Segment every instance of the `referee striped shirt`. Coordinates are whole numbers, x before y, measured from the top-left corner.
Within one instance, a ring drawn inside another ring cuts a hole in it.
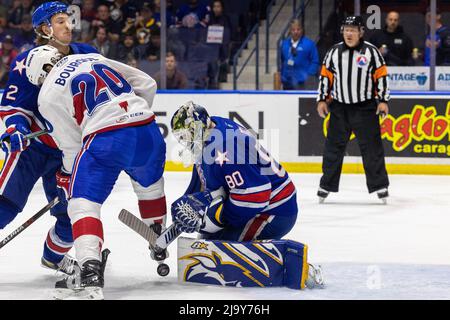
[[[349,48],[344,42],[340,42],[332,47],[325,56],[321,70],[317,101],[325,101],[330,98],[344,104],[352,104],[367,101],[376,98],[380,101],[385,102],[389,101],[390,97],[388,85],[387,70],[385,62],[379,51],[375,46],[368,42],[362,41],[359,45],[353,48]]]

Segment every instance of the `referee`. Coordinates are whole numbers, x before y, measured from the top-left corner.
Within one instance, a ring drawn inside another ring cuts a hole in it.
[[[384,151],[381,138],[379,119],[379,115],[386,116],[389,110],[387,102],[390,100],[386,66],[382,56],[375,46],[363,40],[364,28],[362,18],[358,16],[349,16],[342,22],[341,31],[344,41],[333,46],[327,53],[324,59],[320,75],[317,110],[320,116],[324,119],[330,111],[329,127],[324,150],[322,167],[323,173],[317,194],[321,204],[330,192],[338,192],[339,184],[345,150],[352,132],[355,134],[361,152],[369,194],[376,191],[378,196],[385,204],[388,196],[388,190],[389,182],[384,159]]]

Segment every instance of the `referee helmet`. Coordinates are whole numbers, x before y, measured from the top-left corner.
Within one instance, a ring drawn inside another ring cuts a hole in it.
[[[358,27],[359,31],[364,31],[364,24],[363,20],[361,16],[347,16],[343,21],[341,25],[341,33],[343,33],[344,27],[347,26],[354,26]]]

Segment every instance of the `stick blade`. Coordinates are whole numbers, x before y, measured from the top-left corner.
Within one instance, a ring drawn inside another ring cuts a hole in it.
[[[123,208],[120,213],[118,219],[131,229],[140,235],[149,242],[150,245],[154,246],[158,237],[158,235],[141,220],[130,212]]]

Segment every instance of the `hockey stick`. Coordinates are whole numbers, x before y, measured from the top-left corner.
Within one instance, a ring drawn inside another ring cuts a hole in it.
[[[119,214],[119,220],[131,229],[140,235],[148,241],[150,249],[154,251],[157,256],[163,254],[166,247],[161,248],[156,245],[159,235],[152,229],[148,226],[141,220],[130,212],[123,208]],[[166,264],[161,261],[165,259],[165,257],[160,256],[161,260],[158,261],[158,265],[157,272],[160,276],[165,276],[169,274],[170,270],[167,264]],[[162,237],[171,230],[176,230],[174,223],[160,235]],[[173,241],[176,237],[171,240]]]
[[[0,242],[0,249],[8,243],[27,228],[39,218],[52,208],[57,204],[59,203],[59,198],[57,197],[54,199],[30,218],[24,223],[16,229],[10,234]]]
[[[165,249],[183,232],[178,231],[174,223],[166,229],[158,236],[158,234],[150,228],[141,220],[130,212],[123,208],[119,214],[119,220],[136,232],[149,242],[155,252],[158,253],[162,252]],[[212,201],[208,208],[217,204],[223,201],[223,197],[219,196]]]
[[[24,140],[30,140],[43,135],[48,134],[48,132],[45,128],[44,130],[36,131],[38,132],[33,132],[24,136]],[[2,140],[10,144],[10,137],[6,137],[6,138]]]
[[[157,254],[155,255],[162,254],[169,244],[173,242],[182,232],[177,230],[175,222],[171,225],[159,235],[152,229],[147,226],[144,222],[130,212],[123,208],[119,214],[119,220],[122,222],[149,242],[149,246]],[[158,261],[159,265],[157,270],[158,274],[162,276],[166,276],[170,271],[169,266],[161,261]],[[215,205],[223,201],[223,197],[219,196],[213,200],[206,210],[207,211],[210,207]]]
[[[29,134],[24,137],[26,140],[30,140],[43,135],[48,134],[48,132],[45,128],[44,130],[42,130],[35,132]]]

